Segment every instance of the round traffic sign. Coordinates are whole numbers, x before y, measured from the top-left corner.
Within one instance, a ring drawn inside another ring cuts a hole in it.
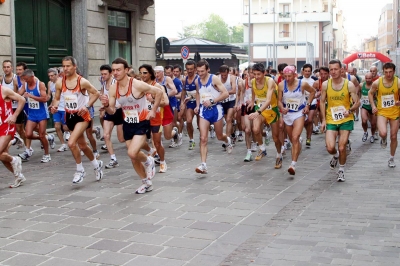
[[[181,49],[181,57],[184,59],[188,59],[189,57],[190,52],[188,47],[187,46],[183,46]]]

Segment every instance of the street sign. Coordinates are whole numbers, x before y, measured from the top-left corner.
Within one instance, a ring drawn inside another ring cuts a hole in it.
[[[183,46],[181,49],[181,55],[182,59],[188,59],[189,57],[190,52],[188,47],[187,46]]]
[[[164,53],[168,52],[169,48],[170,48],[170,44],[169,40],[165,37],[159,37],[156,42],[156,48],[158,52],[163,54]]]

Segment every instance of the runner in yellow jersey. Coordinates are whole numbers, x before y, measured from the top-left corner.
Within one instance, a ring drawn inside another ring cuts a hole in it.
[[[377,125],[381,139],[381,147],[386,149],[387,143],[387,123],[389,120],[390,130],[390,157],[387,165],[391,168],[395,167],[394,157],[397,147],[398,142],[397,139],[397,135],[399,128],[400,105],[399,96],[399,90],[400,84],[398,78],[394,76],[395,72],[395,65],[392,63],[385,63],[383,66],[383,70],[384,76],[374,81],[368,95],[372,108],[372,112],[377,115]],[[377,105],[373,100],[375,93],[377,97]]]
[[[337,174],[337,181],[341,182],[345,181],[344,169],[346,161],[346,146],[348,142],[349,136],[354,127],[354,117],[353,112],[358,108],[360,104],[356,88],[352,82],[346,79],[341,76],[341,62],[337,59],[329,61],[329,71],[332,78],[325,81],[322,85],[320,107],[322,120],[321,127],[322,131],[324,131],[326,126],[326,146],[329,153],[333,155],[330,164],[331,169],[334,169],[339,161],[339,170]],[[337,151],[336,147],[336,138],[339,133],[339,146]],[[353,103],[351,106],[351,100]]]
[[[267,124],[271,125],[272,134],[275,145],[277,151],[275,168],[278,169],[282,167],[282,161],[281,146],[282,144],[279,138],[279,124],[278,122],[280,115],[277,104],[277,86],[273,79],[264,76],[265,69],[264,65],[260,63],[255,63],[252,69],[255,77],[252,81],[253,98],[253,102],[256,102],[258,109],[257,111],[249,115],[249,119],[253,121],[253,131],[254,137],[259,146],[259,152],[255,159],[258,160],[267,155],[265,145],[262,140],[262,125]]]

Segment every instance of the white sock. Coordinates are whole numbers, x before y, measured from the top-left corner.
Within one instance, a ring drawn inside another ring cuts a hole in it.
[[[231,144],[231,141],[230,137],[227,137],[227,143],[228,145]]]
[[[205,168],[206,166],[206,162],[202,162],[202,164]]]
[[[111,159],[116,161],[117,159],[116,160],[116,156],[117,155],[113,154],[109,157],[111,157]]]
[[[339,165],[339,171],[343,171],[344,173],[344,169],[345,165]]]
[[[390,159],[394,159],[394,156],[390,156],[389,160]]]
[[[165,159],[164,161],[160,161],[160,164],[165,164]]]
[[[281,153],[277,153],[276,158],[281,158],[282,156],[282,154]]]
[[[85,171],[84,170],[82,163],[82,162],[79,164],[77,164],[77,171],[81,172]]]
[[[247,152],[248,154],[252,154],[252,153],[251,149],[248,149]]]
[[[16,157],[13,156],[12,158],[12,162],[10,163],[14,164],[17,160]]]
[[[151,160],[150,156],[148,156],[146,162],[145,161],[145,166],[149,166],[151,164]]]
[[[92,161],[91,162],[92,164],[95,169],[99,167],[99,164],[97,160],[95,159]]]
[[[296,162],[294,161],[292,161],[291,165],[294,166],[296,166]]]
[[[259,146],[260,150],[265,151],[266,149],[265,144],[263,144]]]

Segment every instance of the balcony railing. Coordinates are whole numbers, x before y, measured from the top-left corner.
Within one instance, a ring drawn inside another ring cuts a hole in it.
[[[279,37],[282,38],[290,38],[291,37],[291,33],[288,31],[280,31],[279,33]]]
[[[281,12],[280,14],[279,12],[279,17],[282,18],[290,18],[290,12]]]

